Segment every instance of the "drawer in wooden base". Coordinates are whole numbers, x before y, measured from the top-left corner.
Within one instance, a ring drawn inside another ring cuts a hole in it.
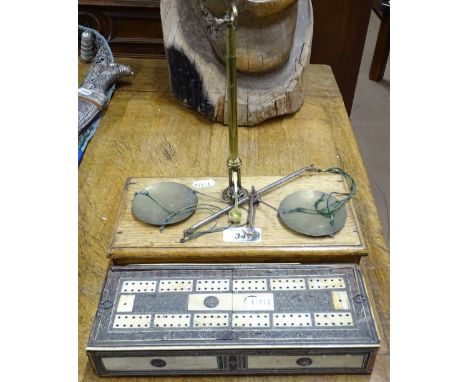
[[[111,267],[103,291],[88,344],[87,351],[98,375],[143,375],[321,373],[370,373],[380,342],[359,266],[348,264],[305,265],[293,264],[208,264],[193,265],[167,264],[163,265],[132,265]]]
[[[202,210],[196,211],[191,217],[180,223],[168,226],[161,233],[158,227],[141,222],[132,215],[131,208],[135,193],[155,183],[162,182],[178,182],[203,193],[198,195],[199,203],[226,207],[212,198],[219,198],[228,183],[227,178],[210,178],[212,186],[199,189],[193,187],[194,182],[209,178],[129,178],[126,183],[109,255],[114,264],[122,265],[126,264],[211,262],[292,262],[315,263],[348,262],[359,263],[360,258],[367,255],[367,248],[361,230],[357,213],[352,202],[347,205],[347,218],[345,226],[332,237],[311,237],[293,231],[281,223],[274,210],[262,203],[256,208],[255,226],[261,230],[261,240],[254,242],[238,242],[226,241],[223,232],[214,232],[183,243],[180,242],[184,230],[210,215],[214,211]],[[286,196],[296,191],[306,189],[327,192],[346,192],[346,187],[341,176],[332,174],[315,174],[296,178],[262,196],[262,200],[277,207]],[[281,178],[271,176],[245,177],[243,179],[243,186],[249,189],[253,184],[257,190]],[[218,220],[217,227],[228,226],[227,214]],[[213,225],[209,224],[201,229],[207,229]]]
[[[102,376],[161,375],[207,375],[214,374],[218,375],[255,374],[297,374],[318,373],[322,374],[335,373],[370,373],[375,359],[377,348],[344,350],[340,349],[319,349],[315,350],[298,348],[285,350],[257,349],[202,351],[204,350],[164,352],[160,351],[114,351],[110,352],[102,351],[89,351],[89,356],[97,374]]]

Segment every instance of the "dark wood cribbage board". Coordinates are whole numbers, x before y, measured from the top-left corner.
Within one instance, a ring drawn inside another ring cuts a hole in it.
[[[347,373],[370,373],[379,345],[379,337],[373,318],[359,266],[350,264],[318,265],[276,264],[174,265],[136,265],[111,267],[104,287],[87,349],[89,357],[98,375],[131,375],[240,374]]]

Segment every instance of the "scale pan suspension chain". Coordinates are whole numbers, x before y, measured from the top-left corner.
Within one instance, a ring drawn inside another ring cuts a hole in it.
[[[330,193],[305,189],[293,193],[284,198],[277,210],[278,215],[281,221],[292,230],[310,236],[330,236],[342,229],[346,222],[347,216],[347,212],[345,206],[348,201],[355,195],[356,189],[355,181],[351,176],[341,169],[337,168],[330,168],[326,170],[315,170],[318,172],[326,172],[341,175],[350,182],[349,192],[345,193],[334,192]]]
[[[196,193],[190,188],[182,184],[174,182],[161,182],[152,185],[135,194],[132,204],[132,214],[139,220],[152,225],[163,226],[176,223],[184,220],[191,216],[197,208],[198,204],[198,198]]]

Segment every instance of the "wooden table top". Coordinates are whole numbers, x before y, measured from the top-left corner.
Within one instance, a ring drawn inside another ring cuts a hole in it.
[[[135,74],[133,78],[120,82],[98,130],[88,147],[79,170],[79,381],[98,381],[88,360],[85,349],[109,263],[107,256],[126,177],[198,176],[203,177],[225,176],[228,151],[227,128],[219,124],[210,123],[172,98],[166,60],[121,58],[117,61],[133,66]],[[361,261],[361,266],[373,304],[383,343],[371,375],[281,376],[189,377],[192,382],[216,380],[269,382],[274,381],[389,381],[389,252],[381,231],[381,226],[371,192],[367,175],[343,102],[330,67],[325,65],[310,65],[306,75],[306,98],[303,107],[294,115],[268,121],[257,127],[244,127],[239,130],[240,155],[244,163],[242,172],[246,176],[274,175],[283,176],[312,162],[319,168],[338,166],[353,175],[357,185],[355,204],[370,255]],[[154,378],[137,377],[108,379],[144,382]],[[158,381],[184,381],[187,377],[159,377]],[[87,69],[87,65],[79,63],[80,80]]]

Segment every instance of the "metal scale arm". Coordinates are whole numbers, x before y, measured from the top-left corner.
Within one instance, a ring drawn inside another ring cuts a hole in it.
[[[311,165],[300,169],[270,184],[262,188],[257,191],[257,196],[260,197],[275,188],[301,175],[306,172],[316,172],[315,166]],[[234,205],[230,205],[221,210],[214,214],[195,224],[184,231],[183,237],[186,238],[192,235],[197,230],[203,226],[209,223],[214,221],[234,208]],[[247,194],[247,195],[239,199],[238,204],[240,205],[245,203],[250,200],[251,194]]]
[[[237,87],[236,64],[236,30],[237,10],[236,5],[232,4],[224,20],[224,24],[226,28],[226,75],[227,87],[228,109],[229,131],[229,156],[227,162],[229,177],[229,185],[224,191],[222,196],[225,201],[232,202],[236,197],[241,198],[249,193],[241,185],[241,170],[242,162],[239,156],[238,143],[237,101]],[[236,182],[237,187],[234,187],[234,182]],[[237,196],[234,189],[237,188]]]

